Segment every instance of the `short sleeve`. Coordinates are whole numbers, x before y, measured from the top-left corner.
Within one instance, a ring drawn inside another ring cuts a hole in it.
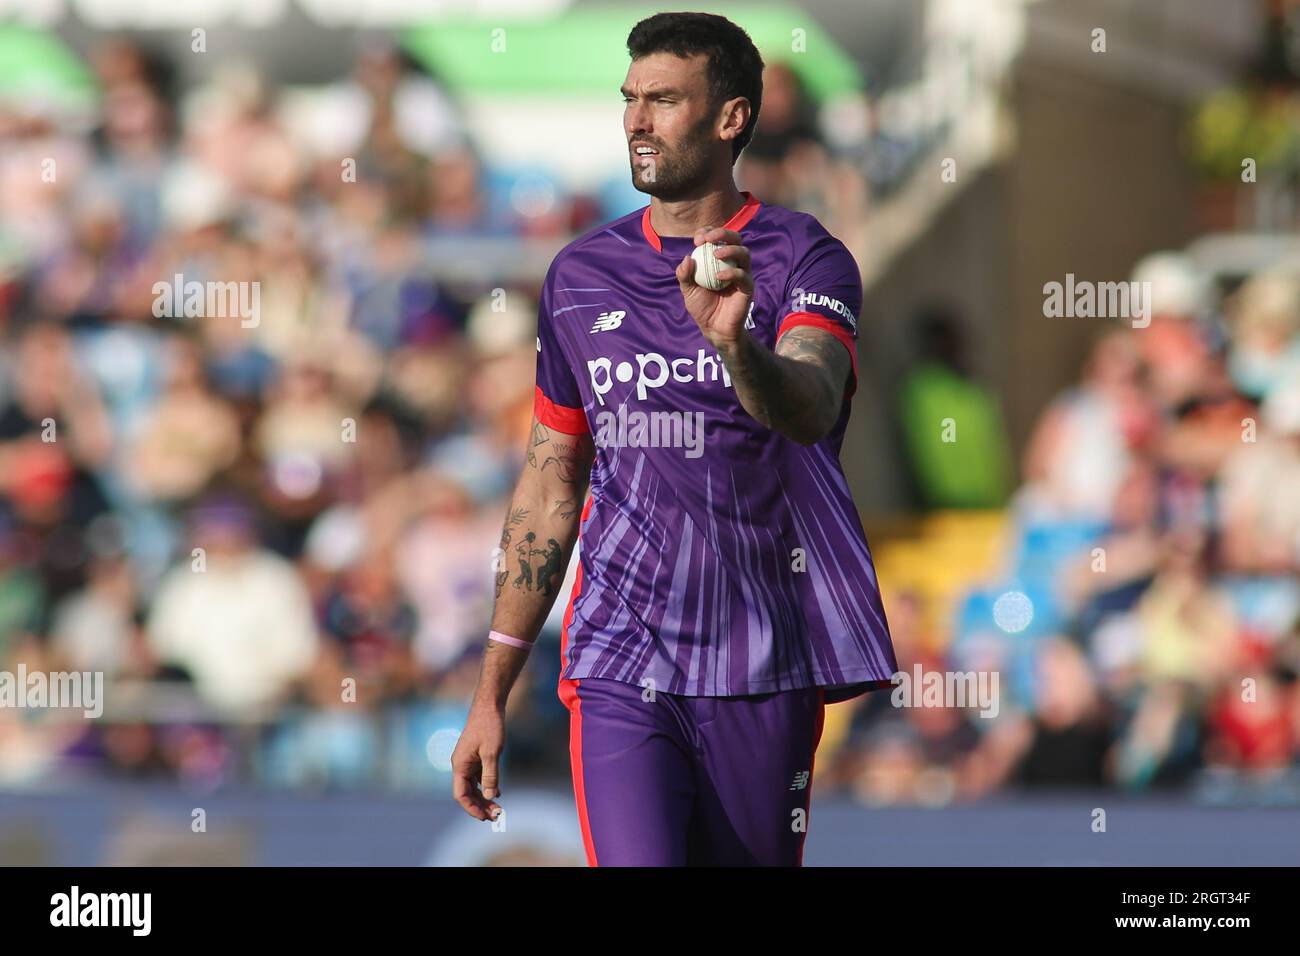
[[[807,326],[823,329],[839,340],[849,352],[852,364],[852,371],[845,397],[854,394],[857,382],[857,318],[862,302],[862,287],[858,265],[842,242],[824,231],[813,241],[792,272],[781,311],[777,317],[777,341],[792,328]]]
[[[553,287],[556,271],[553,264],[546,277],[539,302],[536,345],[537,351],[534,410],[537,420],[548,427],[567,434],[582,434],[589,431],[580,391],[555,326]]]

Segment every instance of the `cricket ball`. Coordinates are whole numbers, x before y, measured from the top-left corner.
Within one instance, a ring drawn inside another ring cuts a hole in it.
[[[692,250],[692,258],[696,260],[695,282],[702,287],[714,291],[718,291],[726,287],[730,283],[721,281],[717,278],[719,271],[728,267],[727,263],[716,258],[715,253],[718,246],[711,242],[706,242]]]

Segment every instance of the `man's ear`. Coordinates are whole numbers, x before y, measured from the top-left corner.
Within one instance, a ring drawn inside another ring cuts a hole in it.
[[[737,97],[726,101],[723,105],[724,126],[720,133],[723,139],[729,141],[738,137],[743,132],[747,125],[752,111],[750,101],[745,97]]]

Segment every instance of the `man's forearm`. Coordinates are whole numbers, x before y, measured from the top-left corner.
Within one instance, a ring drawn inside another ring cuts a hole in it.
[[[502,634],[529,642],[535,640],[559,593],[576,542],[590,468],[590,439],[585,436],[568,436],[535,423],[529,442],[527,459],[506,518],[495,558],[495,602],[491,627]],[[489,640],[484,656],[478,691],[502,703],[526,661],[527,651]]]
[[[548,501],[516,493],[503,529],[496,557],[495,601],[492,619],[492,629],[523,640],[533,640],[547,617],[561,587],[578,532],[580,503],[571,499]]]
[[[512,502],[494,561],[496,572],[496,594],[491,629],[526,642],[535,640],[557,597],[576,541],[579,507],[577,503],[564,500],[549,502],[517,492]],[[527,660],[528,650],[489,640],[484,652],[478,692],[501,706]]]
[[[781,338],[777,351],[769,350],[745,332],[734,342],[717,346],[739,400],[755,420],[802,444],[812,444],[824,437],[834,425],[839,413],[843,375],[838,388],[833,376],[809,358],[841,365],[847,363],[847,354],[841,345],[823,333],[812,330],[814,335],[805,335],[803,329],[793,329]]]

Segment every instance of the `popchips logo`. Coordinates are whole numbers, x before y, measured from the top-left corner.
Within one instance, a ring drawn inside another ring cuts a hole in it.
[[[635,354],[635,362],[621,361],[616,366],[610,358],[604,357],[588,360],[587,364],[593,392],[601,406],[605,405],[604,397],[611,389],[615,380],[621,383],[629,383],[635,378],[636,399],[644,401],[651,390],[664,386],[670,380],[684,384],[722,381],[724,387],[731,387],[730,377],[718,354],[708,355],[702,347],[693,357],[680,357],[671,360],[656,352]]]

